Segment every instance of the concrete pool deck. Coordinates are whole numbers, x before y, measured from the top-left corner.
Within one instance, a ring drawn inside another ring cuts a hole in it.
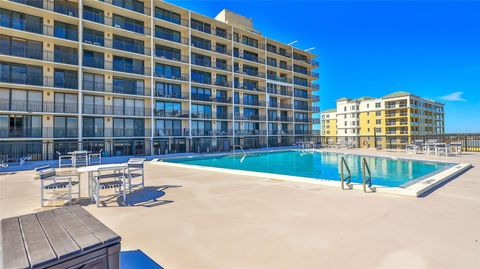
[[[146,164],[146,190],[131,195],[130,200],[137,206],[121,207],[113,202],[102,208],[86,204],[85,208],[122,237],[122,250],[141,250],[165,268],[420,268],[479,268],[480,261],[480,154],[468,153],[461,157],[438,157],[381,151],[357,150],[338,150],[351,153],[468,163],[475,166],[422,199],[377,193],[366,193],[355,191],[343,191],[339,188],[295,182],[271,180],[255,177],[189,169],[181,169],[150,163]],[[44,210],[39,207],[40,194],[38,181],[33,179],[33,171],[0,175],[0,218],[4,218]]]

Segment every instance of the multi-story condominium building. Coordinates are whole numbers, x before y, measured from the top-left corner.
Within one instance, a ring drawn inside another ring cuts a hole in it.
[[[102,148],[107,155],[159,154],[177,152],[229,150],[235,143],[247,148],[291,144],[312,134],[313,114],[319,111],[314,104],[319,97],[311,94],[318,89],[318,85],[312,83],[319,75],[311,70],[319,67],[314,54],[268,38],[254,29],[252,20],[226,10],[213,19],[162,1],[114,0],[99,1],[89,0],[72,1],[60,0],[1,0],[0,13],[0,153],[30,156],[37,158],[55,158],[55,151],[64,152],[75,149],[97,151]]]
[[[444,134],[445,130],[444,121],[444,104],[417,96],[407,92],[396,92],[380,98],[363,97],[355,99],[342,98],[337,100],[335,109],[326,110],[321,113],[321,135],[326,138],[326,143],[347,144],[354,146],[367,147],[381,146],[382,147],[397,148],[411,142],[415,137]]]

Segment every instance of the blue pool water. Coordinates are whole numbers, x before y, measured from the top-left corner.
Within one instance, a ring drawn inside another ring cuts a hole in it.
[[[352,182],[358,183],[362,183],[362,172],[361,162],[363,157],[365,157],[372,174],[372,183],[375,185],[391,187],[403,187],[409,185],[414,180],[450,167],[454,165],[450,163],[444,163],[420,161],[404,159],[397,159],[378,157],[354,155],[349,154],[345,155],[336,153],[327,152],[303,153],[300,151],[284,151],[280,152],[251,153],[247,155],[241,163],[242,154],[219,156],[179,158],[163,160],[166,162],[178,163],[192,165],[222,168],[296,176],[318,179],[340,180],[340,161],[342,156],[344,156],[352,174]]]

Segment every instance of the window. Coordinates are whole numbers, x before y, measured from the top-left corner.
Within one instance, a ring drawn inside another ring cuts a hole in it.
[[[202,136],[207,136],[212,135],[212,123],[209,121],[200,121],[192,120],[192,124],[191,122],[192,128],[192,135],[194,135],[198,136],[198,135]]]
[[[211,25],[207,23],[202,22],[194,19],[191,19],[191,28],[196,30],[199,31],[207,33],[211,33]]]
[[[210,73],[196,70],[192,70],[191,73],[191,79],[193,82],[207,84],[211,84],[211,75]]]
[[[158,120],[157,118],[155,126],[156,127],[154,136],[181,136],[182,134],[181,120],[172,120],[162,119]]]
[[[83,57],[83,65],[89,67],[95,68],[104,69],[104,54],[100,52],[94,51],[84,50]]]
[[[227,31],[225,29],[219,28],[217,27],[215,30],[216,35],[223,38],[227,38]]]
[[[105,86],[104,79],[104,75],[102,74],[84,73],[83,76],[83,88],[84,90],[95,91],[104,91],[105,89],[104,84]]]
[[[308,91],[306,90],[296,89],[295,87],[294,92],[295,97],[308,98]]]
[[[211,50],[211,42],[212,41],[201,38],[193,36],[192,35],[191,40],[192,45],[198,48],[204,49],[207,50]]]
[[[243,53],[244,59],[256,62],[258,62],[258,55],[259,54],[248,51],[244,50]]]
[[[58,45],[54,45],[54,61],[60,63],[76,65],[78,64],[78,49],[76,48],[67,47]]]
[[[83,19],[99,23],[103,24],[104,22],[104,13],[102,10],[96,9],[92,7],[86,6],[84,6],[83,13]]]
[[[381,124],[381,119],[377,119],[376,122],[376,124]]]
[[[117,56],[113,56],[113,70],[123,72],[139,74],[144,74],[145,70],[144,69],[144,64],[143,60],[134,59],[125,57]]]
[[[181,18],[180,14],[170,11],[160,8],[156,7],[155,10],[155,17],[160,19],[168,21],[173,23],[180,24],[181,24]]]
[[[375,103],[375,108],[380,108],[381,107],[381,103]]]
[[[35,59],[43,59],[43,46],[42,42],[13,37],[8,36],[4,35],[0,35],[0,54],[4,54],[9,55],[21,57]]]
[[[78,75],[77,71],[59,69],[55,69],[54,72],[54,86],[59,88],[63,88],[78,89]]]
[[[227,119],[227,106],[217,106],[216,109],[216,118],[219,119]]]
[[[140,99],[131,99],[117,98],[113,98],[113,114],[116,115],[137,116],[144,116],[145,114],[145,108],[144,101]]]
[[[156,101],[154,111],[156,116],[163,117],[176,117],[181,116],[182,111],[181,107],[181,103],[176,102],[172,102]]]
[[[113,26],[119,28],[130,31],[142,34],[144,34],[144,22],[142,21],[137,20],[129,18],[115,14],[113,14]]]
[[[155,96],[164,97],[181,98],[182,94],[181,93],[181,85],[177,84],[168,83],[160,82],[157,81],[155,85]]]
[[[227,46],[223,44],[217,43],[216,44],[216,52],[224,54],[228,53],[227,52]]]
[[[43,33],[43,18],[18,12],[0,8],[0,26],[11,28],[19,30],[41,34]]]
[[[106,114],[105,111],[104,102],[105,104],[104,97],[102,96],[84,95],[83,98],[83,113],[86,114]]]
[[[179,49],[169,47],[160,45],[157,44],[155,47],[155,53],[156,57],[169,59],[172,60],[180,61],[182,60],[181,55],[181,50]]]
[[[132,52],[142,54],[144,53],[144,43],[143,41],[130,38],[117,35],[113,34],[113,48],[116,49]]]
[[[22,111],[35,112],[43,112],[43,104],[42,100],[43,93],[40,91],[35,91],[15,89],[0,89],[0,110]]]
[[[93,44],[99,46],[104,46],[104,33],[100,31],[93,30],[88,28],[84,28],[84,32],[83,35],[84,39],[83,41],[84,43]]]
[[[294,76],[294,84],[302,86],[308,87],[308,81],[307,79]]]
[[[54,11],[58,13],[64,14],[69,16],[78,17],[78,10],[77,3],[72,1],[62,0],[55,0],[54,3]]]
[[[54,24],[54,36],[60,38],[76,41],[78,40],[78,30],[76,25],[69,24],[57,21],[55,21]]]
[[[78,98],[76,94],[69,94],[56,92],[54,95],[54,112],[59,113],[77,113],[78,111]]]
[[[143,14],[144,12],[144,3],[140,1],[136,0],[113,0],[113,5],[114,5]]]
[[[308,71],[306,67],[301,66],[294,64],[294,71],[298,73],[307,74],[308,74]]]
[[[218,74],[217,73],[216,78],[215,84],[221,86],[228,87],[229,85],[227,80],[227,76],[225,75]]]
[[[173,66],[164,64],[156,63],[155,68],[155,75],[159,77],[169,78],[174,79],[181,79],[182,77],[181,72],[181,68],[177,66]]]
[[[258,40],[245,36],[242,36],[242,42],[243,44],[257,48],[258,48]]]
[[[259,97],[258,95],[244,94],[243,97],[243,104],[246,105],[259,105]]]
[[[39,66],[19,64],[6,62],[0,62],[0,82],[20,84],[35,85],[43,85],[43,68]]]
[[[211,57],[195,53],[192,53],[192,63],[196,65],[204,66],[209,67],[211,66]]]
[[[4,137],[42,137],[42,116],[28,116],[14,115],[10,116],[6,115],[0,115],[0,128],[7,131],[6,134],[0,134]]]
[[[192,104],[191,107],[191,112],[192,118],[212,118],[212,109],[210,105],[204,105],[196,104]]]
[[[83,137],[103,137],[104,135],[104,118],[84,117],[83,118]]]
[[[210,101],[211,99],[211,89],[205,88],[196,87],[192,87],[191,90],[191,99],[193,100],[206,101]]]
[[[130,119],[118,118],[114,118],[113,121],[113,126],[114,130],[113,135],[115,137],[125,137],[140,136],[144,136],[145,134],[145,130],[144,119]]]
[[[144,82],[143,80],[129,79],[127,78],[113,77],[113,92],[116,93],[128,94],[139,95],[144,95],[145,91]]]
[[[179,43],[181,43],[181,33],[170,29],[159,26],[155,26],[155,37]]]
[[[66,117],[54,116],[54,137],[56,138],[71,137],[77,137],[78,135],[78,118],[76,117]]]
[[[376,117],[381,116],[381,111],[376,111],[376,116],[378,116]]]

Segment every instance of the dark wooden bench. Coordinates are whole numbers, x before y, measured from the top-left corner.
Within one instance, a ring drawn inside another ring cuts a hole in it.
[[[119,268],[120,237],[80,206],[71,206],[1,220],[3,268],[68,268],[73,267],[78,268]]]

